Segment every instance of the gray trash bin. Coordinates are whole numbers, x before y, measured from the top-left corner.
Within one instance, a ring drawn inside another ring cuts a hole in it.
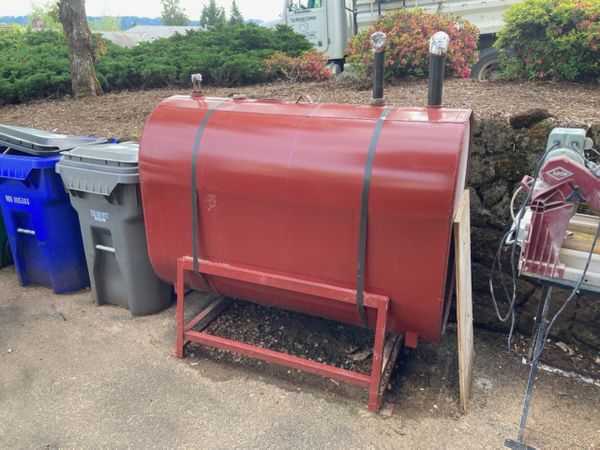
[[[139,183],[138,160],[138,143],[118,143],[79,147],[63,153],[63,158],[56,166],[56,170],[62,177],[65,186],[69,192],[71,202],[79,216],[91,284],[97,304],[115,304],[129,309],[134,316],[156,313],[168,307],[171,301],[171,287],[156,277],[149,261]]]

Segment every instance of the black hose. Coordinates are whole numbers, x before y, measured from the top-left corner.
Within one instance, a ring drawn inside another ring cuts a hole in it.
[[[524,208],[528,205],[535,188],[536,183],[539,177],[539,173],[548,153],[556,148],[560,145],[560,141],[555,141],[552,146],[548,147],[540,157],[536,163],[533,180],[529,190],[526,194],[519,207],[516,224],[511,220],[503,232],[490,272],[489,281],[490,294],[495,311],[498,318],[501,322],[505,322],[511,317],[511,325],[507,341],[508,353],[512,355],[512,339],[516,322],[514,309],[516,298],[517,264],[516,258],[517,252],[517,235],[524,213]],[[511,247],[511,270],[512,294],[510,294],[504,278],[504,274],[502,270],[501,256],[505,241],[512,233],[515,233]],[[501,314],[494,290],[494,273],[498,270],[502,287],[506,297],[509,308],[504,316]],[[513,224],[515,225],[514,231],[511,229]]]

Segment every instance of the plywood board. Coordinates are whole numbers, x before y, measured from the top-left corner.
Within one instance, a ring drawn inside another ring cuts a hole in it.
[[[472,300],[471,252],[470,221],[470,197],[468,189],[463,192],[460,204],[454,222],[455,262],[457,310],[457,323],[460,400],[461,413],[465,413],[467,409],[471,383],[473,358],[474,354]]]

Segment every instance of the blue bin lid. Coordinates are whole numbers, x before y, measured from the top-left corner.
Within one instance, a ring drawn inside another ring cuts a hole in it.
[[[107,142],[106,138],[79,136],[74,136],[61,134],[19,126],[0,124],[0,145],[17,151],[36,156],[46,156],[57,155],[64,151],[72,149],[79,146],[103,143]]]
[[[32,170],[39,169],[54,169],[56,164],[60,161],[60,156],[54,156],[42,157],[0,154],[0,178],[23,180],[27,179]]]

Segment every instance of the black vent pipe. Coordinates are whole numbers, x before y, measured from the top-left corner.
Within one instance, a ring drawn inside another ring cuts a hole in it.
[[[430,58],[429,67],[429,74],[428,107],[442,107],[445,63],[445,59],[449,44],[449,36],[444,32],[441,31],[436,33],[431,37],[429,47]]]
[[[371,103],[373,105],[382,105],[385,103],[384,98],[384,68],[385,56],[386,34],[378,30],[371,35],[370,41],[374,54],[374,65],[373,88],[373,93]]]

